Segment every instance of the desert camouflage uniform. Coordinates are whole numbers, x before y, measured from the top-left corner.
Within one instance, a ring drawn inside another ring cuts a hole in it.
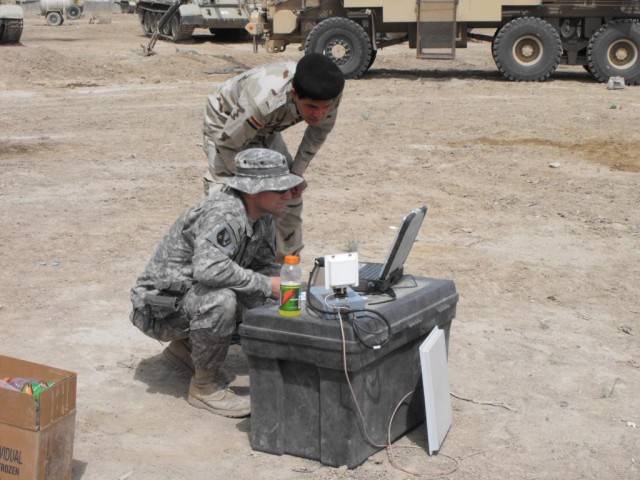
[[[336,99],[334,106],[322,121],[314,127],[308,124],[294,159],[290,154],[280,132],[303,121],[291,97],[291,84],[296,66],[296,62],[276,62],[252,69],[223,83],[214,94],[209,97],[205,109],[203,128],[203,147],[209,162],[209,171],[205,178],[205,193],[217,190],[210,182],[224,184],[226,179],[235,173],[234,157],[237,152],[254,147],[268,148],[284,154],[292,173],[302,176],[333,128],[336,121],[340,97]],[[302,198],[294,198],[289,201],[285,213],[276,219],[278,257],[299,252],[303,247],[301,226]]]
[[[277,276],[279,266],[275,264],[274,229],[271,215],[262,216],[254,223],[247,217],[243,202],[234,190],[225,189],[190,209],[178,219],[158,246],[149,263],[131,291],[132,308],[131,322],[150,337],[165,341],[188,338],[192,346],[192,357],[195,367],[205,370],[216,370],[224,361],[231,336],[243,309],[259,306],[271,296],[271,283],[269,276]],[[176,299],[176,308],[158,306],[153,300],[168,300]]]

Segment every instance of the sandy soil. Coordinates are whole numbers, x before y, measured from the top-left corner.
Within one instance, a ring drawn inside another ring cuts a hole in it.
[[[450,479],[636,479],[640,477],[640,319],[640,159],[640,89],[608,90],[580,68],[561,67],[551,83],[508,83],[498,75],[486,43],[473,43],[453,61],[419,61],[406,45],[384,49],[366,78],[348,81],[337,127],[308,172],[305,215],[306,259],[342,251],[348,243],[358,242],[361,259],[381,260],[402,214],[411,207],[427,203],[430,211],[406,268],[410,273],[454,280],[461,297],[450,337],[449,369],[454,420],[441,452],[458,462]],[[404,479],[412,476],[391,464],[384,450],[353,470],[331,468],[307,459],[253,452],[249,443],[250,420],[225,419],[190,407],[185,400],[189,376],[171,367],[160,354],[164,346],[144,336],[129,323],[129,289],[173,219],[202,196],[201,179],[206,163],[201,148],[201,121],[205,99],[219,83],[238,71],[273,60],[300,57],[295,47],[280,55],[253,54],[250,44],[220,44],[204,33],[188,44],[157,43],[154,56],[142,57],[140,44],[146,44],[133,15],[114,14],[111,25],[68,20],[60,27],[46,27],[41,16],[27,16],[21,45],[0,47],[0,201],[1,225],[0,312],[2,353],[78,372],[77,414],[73,479],[221,479],[225,478]],[[427,456],[424,424],[396,443],[416,448],[393,449],[400,467],[432,475],[451,469],[455,462],[443,455]],[[236,347],[228,359],[235,373],[246,373],[246,362]],[[284,133],[293,150],[304,129],[301,125]]]

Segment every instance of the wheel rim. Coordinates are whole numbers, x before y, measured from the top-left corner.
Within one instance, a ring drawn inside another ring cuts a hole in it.
[[[574,36],[577,30],[575,26],[571,25],[569,21],[564,21],[560,28],[560,33],[562,37],[566,38],[570,38]]]
[[[61,20],[62,17],[58,14],[53,12],[48,14],[47,19],[49,20],[49,24],[52,26],[58,26],[62,23]]]
[[[323,53],[334,61],[338,66],[346,64],[353,58],[353,48],[350,42],[344,38],[332,38],[327,44]]]
[[[305,41],[304,49],[306,53],[319,53],[329,58],[342,71],[346,78],[358,78],[367,70],[371,56],[372,49],[369,36],[361,25],[349,19],[338,17],[331,17],[322,21],[312,28]]]
[[[626,39],[621,39],[611,44],[607,50],[607,56],[611,65],[615,66],[616,69],[623,70],[631,68],[635,65],[638,59],[638,48],[634,43]]]
[[[513,57],[518,64],[525,66],[533,66],[541,60],[543,56],[543,46],[539,38],[532,36],[522,36],[513,46]]]

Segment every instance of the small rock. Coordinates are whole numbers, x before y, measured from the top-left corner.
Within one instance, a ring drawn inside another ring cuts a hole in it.
[[[560,163],[556,162],[552,162],[551,164],[550,162],[548,166],[551,168],[560,168]]]
[[[620,327],[620,330],[624,333],[631,335],[632,335],[632,329],[631,327],[627,325],[624,325]]]
[[[625,81],[624,77],[616,76],[612,76],[614,77],[610,77],[607,83],[607,89],[611,90],[615,90],[624,89],[625,87]]]

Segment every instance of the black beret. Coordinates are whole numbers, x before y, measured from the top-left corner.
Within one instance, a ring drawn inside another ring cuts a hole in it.
[[[341,94],[344,87],[345,79],[343,73],[335,63],[328,57],[319,53],[309,53],[302,57],[297,64],[292,83],[294,89],[299,98],[306,98],[314,100],[330,100],[337,97]]]

